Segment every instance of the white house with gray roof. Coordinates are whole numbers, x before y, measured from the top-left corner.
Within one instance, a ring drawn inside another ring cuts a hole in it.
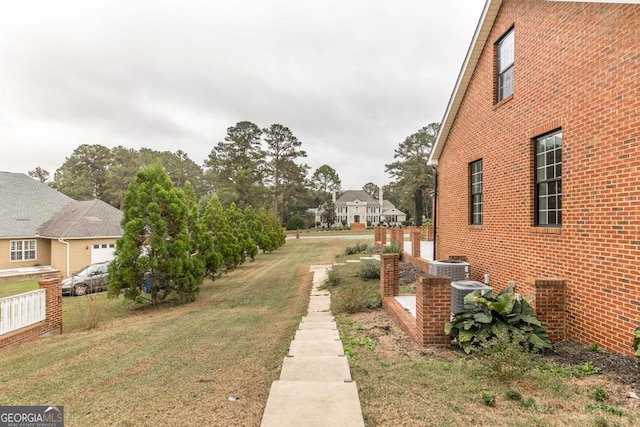
[[[50,266],[66,275],[88,264],[112,259],[116,241],[122,234],[121,222],[122,212],[100,200],[76,201],[46,185],[21,173],[0,172],[0,271],[16,270],[37,266]]]
[[[346,190],[337,200],[335,192],[333,194],[333,200],[336,211],[336,222],[332,226],[337,227],[347,224],[361,223],[369,225],[377,225],[383,223],[390,225],[397,225],[406,220],[406,214],[398,209],[390,202],[383,199],[383,192],[381,188],[377,201],[364,190]],[[320,227],[324,228],[328,228],[325,212],[326,205],[324,205],[316,210],[316,224],[320,222]]]

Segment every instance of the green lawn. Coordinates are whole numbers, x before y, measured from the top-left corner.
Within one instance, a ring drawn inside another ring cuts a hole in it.
[[[310,264],[331,263],[340,247],[340,242],[330,239],[288,241],[285,246],[272,254],[259,255],[254,263],[246,264],[223,278],[205,283],[196,302],[184,306],[141,309],[120,299],[101,302],[103,294],[95,297],[104,312],[102,321],[94,330],[82,331],[82,321],[69,321],[70,317],[80,318],[90,299],[85,297],[64,298],[64,334],[0,350],[0,405],[60,404],[65,406],[65,420],[67,426],[212,425],[259,425],[271,383],[278,378],[282,362],[300,319],[306,312],[311,284]],[[234,402],[227,400],[232,394],[240,398]]]
[[[2,298],[39,289],[38,283],[35,279],[31,281],[25,281],[8,283],[4,284],[0,284],[0,298]]]

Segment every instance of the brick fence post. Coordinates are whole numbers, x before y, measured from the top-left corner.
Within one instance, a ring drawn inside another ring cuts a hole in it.
[[[62,333],[62,304],[61,283],[60,279],[55,278],[53,279],[45,279],[38,282],[40,289],[45,289],[46,293],[46,322],[50,325],[51,329],[58,333]]]
[[[417,227],[410,228],[410,236],[412,251],[411,255],[415,258],[420,258],[421,254],[421,229]]]
[[[533,279],[531,278],[526,280],[524,286],[518,288],[523,296],[532,296],[536,298],[531,304],[536,312],[538,318],[547,332],[552,342],[562,341],[566,339],[566,288],[564,280],[553,278],[543,278]]]
[[[444,276],[420,275],[416,281],[416,335],[417,344],[422,347],[429,345],[450,345],[450,337],[444,333],[444,327],[445,323],[450,321],[451,315],[451,292],[450,279]]]
[[[382,226],[380,232],[380,242],[382,247],[386,246],[387,240],[387,227]]]
[[[378,244],[380,241],[380,227],[378,226],[374,226],[374,244]]]
[[[381,254],[380,279],[380,290],[382,298],[397,295],[399,291],[399,255],[395,253]]]

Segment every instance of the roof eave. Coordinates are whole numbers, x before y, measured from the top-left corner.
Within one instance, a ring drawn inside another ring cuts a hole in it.
[[[479,21],[450,99],[435,142],[427,164],[437,166],[439,158],[441,154],[471,79],[496,17],[502,4],[502,0],[487,0],[482,14]]]

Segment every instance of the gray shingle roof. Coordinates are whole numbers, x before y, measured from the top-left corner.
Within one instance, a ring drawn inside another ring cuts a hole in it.
[[[122,231],[120,223],[122,219],[122,212],[102,201],[97,200],[78,202],[48,186],[24,174],[5,172],[0,172],[0,238],[19,238],[30,237],[63,238],[121,237]]]
[[[5,172],[0,172],[0,238],[19,237],[37,237],[37,231],[41,224],[49,219],[66,205],[74,200],[46,185],[35,180],[24,174]]]
[[[362,202],[374,203],[378,200],[372,198],[366,191],[362,190],[348,190],[338,199],[337,199],[336,203],[341,203],[352,202],[356,200],[356,199]]]
[[[48,221],[43,224],[39,231],[39,235],[43,237],[54,238],[75,238],[120,237],[123,233],[120,223],[123,215],[121,211],[102,201],[97,199],[89,201],[74,201],[66,206]]]

